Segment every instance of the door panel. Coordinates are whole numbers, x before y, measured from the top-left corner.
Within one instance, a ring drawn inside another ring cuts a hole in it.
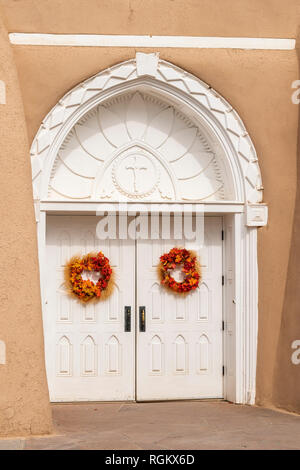
[[[202,280],[200,288],[183,297],[168,291],[160,285],[157,279],[157,266],[160,255],[168,251],[174,246],[180,246],[197,251],[191,242],[165,240],[137,240],[137,306],[145,306],[146,332],[137,332],[137,400],[157,400],[199,398],[221,398],[223,394],[222,359],[222,243],[221,239],[222,221],[221,217],[206,217],[205,224],[204,247],[199,254],[202,273]]]
[[[184,297],[170,293],[160,285],[157,275],[157,266],[160,256],[175,246],[184,246],[191,249],[196,249],[190,242],[169,240],[139,240],[135,243],[131,240],[109,240],[101,241],[96,239],[96,225],[99,219],[94,216],[47,216],[47,253],[46,306],[44,313],[46,364],[51,401],[73,401],[150,400],[200,398],[221,398],[223,394],[222,362],[222,244],[221,239],[222,219],[218,217],[205,217],[205,242],[200,254],[202,277],[200,288]],[[113,295],[107,300],[89,304],[83,304],[65,295],[63,274],[64,264],[71,256],[100,250],[107,256],[116,273],[116,283]],[[125,332],[125,306],[131,306],[131,332]],[[144,307],[146,332],[139,332],[143,312],[138,307]],[[135,366],[135,344],[137,340],[137,360]],[[137,255],[137,271],[135,277],[135,259]],[[137,302],[135,306],[135,283]],[[138,318],[135,326],[135,311]]]
[[[49,216],[47,220],[47,296],[44,322],[45,328],[45,344],[48,381],[51,401],[68,401],[131,400],[135,398],[134,384],[135,324],[133,314],[131,321],[131,332],[124,332],[124,305],[131,306],[133,313],[135,308],[134,297],[135,276],[134,269],[135,248],[133,240],[96,240],[96,223],[100,220],[94,216]],[[64,281],[63,274],[64,264],[71,256],[101,250],[109,258],[116,274],[116,282],[113,294],[107,300],[88,304],[83,304],[66,295],[63,286]]]

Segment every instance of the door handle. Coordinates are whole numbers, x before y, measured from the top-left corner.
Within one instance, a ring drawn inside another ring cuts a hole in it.
[[[146,330],[146,310],[145,306],[140,306],[139,309],[139,331],[141,332],[145,332]]]
[[[124,309],[124,331],[127,332],[131,332],[131,306],[125,306]]]

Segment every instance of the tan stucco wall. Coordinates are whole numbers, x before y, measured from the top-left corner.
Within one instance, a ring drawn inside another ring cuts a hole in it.
[[[51,418],[48,392],[45,375],[39,281],[36,232],[32,194],[30,161],[28,159],[28,142],[16,68],[6,32],[0,22],[0,79],[6,83],[6,104],[0,104],[0,140],[1,144],[0,201],[0,248],[1,270],[0,299],[0,340],[6,343],[6,364],[0,364],[0,435],[17,434],[41,434],[51,431]]]
[[[255,144],[259,159],[265,189],[264,199],[269,205],[269,225],[259,230],[259,330],[257,384],[257,403],[272,406],[278,406],[300,413],[300,366],[290,366],[291,340],[300,339],[298,314],[296,301],[300,274],[296,264],[298,248],[296,231],[291,245],[297,181],[297,151],[298,107],[291,102],[291,83],[299,77],[297,55],[295,51],[268,51],[161,49],[160,56],[198,76],[222,94],[240,114]],[[172,34],[234,36],[296,37],[299,20],[300,1],[263,0],[183,1],[158,1],[162,11],[155,7],[156,1],[103,1],[89,0],[88,10],[84,0],[18,0],[0,0],[8,31],[32,32],[130,34]],[[20,97],[16,94],[12,98],[20,124],[17,131],[6,132],[8,123],[2,121],[1,132],[4,133],[7,171],[1,172],[5,179],[0,215],[6,226],[0,236],[7,241],[4,251],[11,245],[17,253],[21,237],[25,242],[25,259],[30,265],[30,276],[23,275],[23,286],[30,285],[32,290],[24,289],[24,316],[31,321],[18,331],[26,332],[26,342],[20,333],[14,340],[15,318],[21,321],[17,313],[23,304],[17,298],[0,305],[5,311],[0,328],[7,336],[8,351],[23,351],[22,357],[27,357],[29,379],[34,375],[34,391],[23,405],[24,423],[30,413],[44,424],[44,433],[49,427],[49,411],[47,407],[38,283],[35,227],[33,220],[28,151],[24,136]],[[135,56],[136,48],[82,48],[13,46],[13,53],[18,73],[24,107],[28,137],[31,142],[43,118],[62,96],[78,83],[105,68]],[[10,385],[0,397],[0,404],[14,403],[22,395],[20,385],[24,379],[20,371],[13,371],[14,366],[12,360],[9,366],[0,366],[0,381],[2,394],[2,373],[10,374]],[[17,79],[11,71],[8,79],[14,85]],[[23,261],[19,260],[20,271],[24,272]],[[11,431],[5,420],[2,428]]]

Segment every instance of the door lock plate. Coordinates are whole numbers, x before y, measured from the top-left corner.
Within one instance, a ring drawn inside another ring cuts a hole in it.
[[[140,306],[139,309],[139,331],[141,332],[145,332],[146,330],[146,310],[145,306]]]
[[[125,306],[124,309],[124,331],[127,332],[131,332],[131,306]]]

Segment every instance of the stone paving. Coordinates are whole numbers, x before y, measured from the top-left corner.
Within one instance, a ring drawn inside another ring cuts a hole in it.
[[[0,440],[0,449],[67,449],[96,449],[117,450],[126,449],[130,450],[215,449],[300,449],[300,416],[257,407],[236,405],[219,401],[185,401],[181,402],[67,404],[52,404],[55,431],[53,435],[45,437],[35,437],[23,439],[8,439]]]

